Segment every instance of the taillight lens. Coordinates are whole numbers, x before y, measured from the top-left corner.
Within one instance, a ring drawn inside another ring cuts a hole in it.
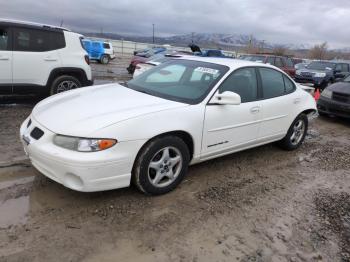
[[[84,57],[87,64],[90,65],[90,60],[88,55],[85,55]]]

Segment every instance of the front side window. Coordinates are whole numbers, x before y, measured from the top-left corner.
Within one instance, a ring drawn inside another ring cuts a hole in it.
[[[276,57],[275,62],[275,66],[277,67],[281,67],[279,68],[283,67],[283,63],[281,58],[280,57]]]
[[[253,68],[244,68],[238,70],[233,73],[228,77],[226,79],[221,85],[219,89],[219,93],[222,93],[226,91],[230,91],[239,94],[241,97],[241,103],[250,102],[257,100],[258,92],[258,87],[257,83],[256,70]]]
[[[103,47],[106,49],[110,49],[110,45],[107,43],[103,43]]]
[[[0,50],[8,50],[10,49],[9,42],[9,34],[8,29],[4,28],[1,28],[0,26]]]
[[[342,72],[349,72],[349,68],[347,64],[343,63],[341,64],[337,64],[335,68],[335,70]]]
[[[52,49],[50,42],[51,36],[51,32],[49,31],[40,30],[23,28],[15,28],[14,33],[14,51],[40,52],[48,51]]]
[[[283,78],[283,74],[275,70],[267,68],[260,68],[259,70],[261,78],[263,91],[263,96],[266,100],[267,99],[280,96],[284,94],[285,92],[284,82]]]
[[[268,57],[266,63],[273,65],[275,65],[275,57]]]
[[[215,85],[229,69],[227,66],[204,62],[176,59],[164,63],[145,72],[136,78],[129,81],[125,84],[128,88],[162,98],[190,104],[195,104],[201,102]]]

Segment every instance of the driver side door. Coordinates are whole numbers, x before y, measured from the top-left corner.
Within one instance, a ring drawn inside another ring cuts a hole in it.
[[[201,155],[201,159],[205,160],[211,158],[240,150],[254,145],[258,135],[261,118],[261,102],[259,98],[261,94],[258,87],[257,74],[256,68],[252,67],[237,69],[230,75],[224,81],[217,90],[220,94],[226,91],[231,91],[241,96],[241,104],[237,105],[221,105],[210,103],[206,105]]]

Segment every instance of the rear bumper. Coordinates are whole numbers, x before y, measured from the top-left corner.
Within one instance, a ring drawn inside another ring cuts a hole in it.
[[[317,103],[317,107],[318,111],[322,113],[327,114],[333,115],[346,118],[350,118],[350,104],[343,103],[339,102],[329,99],[321,97],[318,101]]]

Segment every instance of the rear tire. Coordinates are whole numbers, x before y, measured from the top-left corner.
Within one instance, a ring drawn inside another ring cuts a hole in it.
[[[77,88],[80,88],[81,86],[81,85],[80,81],[76,78],[72,76],[67,75],[64,75],[57,77],[53,82],[51,86],[50,93],[50,95],[52,95],[67,91]]]
[[[100,63],[103,64],[108,64],[109,62],[109,56],[107,55],[102,55],[100,59]]]
[[[280,141],[279,142],[280,147],[284,149],[289,151],[297,149],[303,142],[307,133],[308,127],[308,119],[306,115],[304,114],[300,114],[293,122],[290,127],[288,131],[286,136]]]
[[[185,143],[181,138],[174,136],[166,136],[164,137],[160,137],[150,141],[141,150],[134,164],[132,175],[132,182],[142,192],[149,195],[158,195],[167,193],[175,189],[185,176],[187,172],[190,159],[189,149]]]

